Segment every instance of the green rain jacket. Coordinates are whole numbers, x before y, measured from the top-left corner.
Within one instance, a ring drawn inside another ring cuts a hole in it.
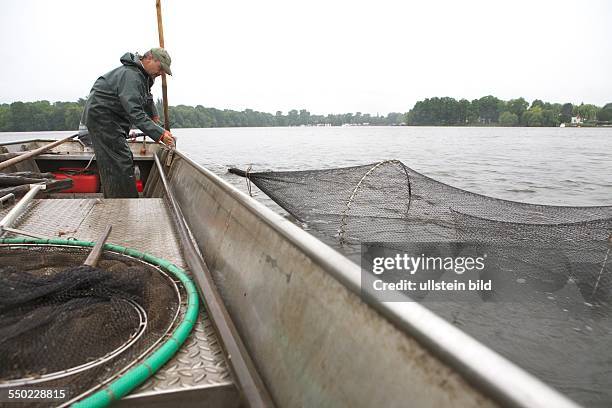
[[[138,54],[126,53],[120,59],[122,65],[98,78],[92,88],[83,113],[82,121],[88,128],[101,126],[109,130],[116,129],[118,125],[126,136],[129,132],[132,124],[144,133],[156,141],[160,139],[164,132],[163,128],[152,121],[151,117],[158,115],[154,104],[150,89],[154,81],[147,73],[140,62]]]

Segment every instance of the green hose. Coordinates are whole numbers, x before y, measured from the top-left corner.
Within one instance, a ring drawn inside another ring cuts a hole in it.
[[[181,281],[188,294],[188,303],[185,317],[178,327],[173,331],[168,339],[164,342],[145,360],[131,369],[108,385],[90,396],[72,405],[79,408],[94,408],[105,407],[124,396],[141,384],[163,366],[179,349],[189,335],[197,319],[199,303],[196,287],[183,270],[170,262],[139,251],[112,244],[107,244],[103,247],[107,250],[137,258],[159,267],[163,270],[173,275]],[[1,238],[0,244],[25,244],[48,245],[66,245],[86,247],[93,247],[96,243],[85,241],[54,239],[8,238]]]

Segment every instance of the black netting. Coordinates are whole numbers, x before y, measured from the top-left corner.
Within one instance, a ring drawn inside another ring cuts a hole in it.
[[[97,268],[81,266],[88,254],[88,250],[81,248],[41,246],[0,246],[0,387],[32,386],[50,388],[67,388],[69,397],[73,398],[93,389],[139,359],[158,343],[175,323],[180,304],[181,288],[168,276],[153,266],[129,257],[105,252]]]
[[[451,255],[459,246],[453,244],[469,243],[485,249],[489,257],[483,280],[492,279],[494,291],[465,294],[465,298],[448,299],[422,292],[414,298],[458,327],[579,402],[589,406],[610,406],[612,402],[612,361],[609,350],[612,339],[612,241],[612,206],[584,207],[546,206],[507,201],[465,191],[434,180],[407,167],[399,161],[388,161],[383,163],[337,169],[281,172],[236,173],[243,175],[294,217],[309,231],[359,264],[363,242],[376,243],[367,250],[381,246],[390,253],[413,249],[424,243],[433,243]],[[447,272],[426,278],[442,279],[449,276]]]
[[[360,242],[397,242],[456,241],[466,238],[458,235],[457,213],[489,222],[532,224],[540,240],[545,242],[551,229],[538,229],[536,225],[571,224],[600,220],[604,223],[612,220],[612,206],[588,207],[573,207],[536,205],[498,199],[462,190],[434,180],[407,167],[403,163],[394,160],[370,165],[334,169],[282,172],[260,172],[248,174],[249,180],[304,225],[307,230],[311,230],[327,243],[341,247],[343,252],[353,259],[358,260]],[[483,229],[481,234],[491,237],[504,235],[500,233],[491,234]],[[475,238],[473,229],[470,238]]]
[[[493,279],[495,290],[492,294],[514,301],[538,301],[538,297],[548,299],[549,294],[563,290],[569,284],[576,287],[579,291],[569,302],[582,302],[593,303],[609,311],[612,295],[612,243],[609,239],[612,232],[612,219],[606,219],[571,223],[547,224],[514,223],[489,220],[452,211],[454,223],[455,239],[460,242],[472,242],[482,244],[487,250],[489,260],[485,278]]]
[[[249,173],[248,177],[254,184],[297,219],[327,238],[335,237],[337,241],[353,242],[370,241],[419,241],[436,239],[455,240],[455,229],[453,211],[493,221],[544,224],[571,223],[612,218],[612,206],[592,207],[573,207],[536,205],[497,199],[459,189],[432,179],[409,168],[399,161],[388,161],[377,164],[335,169],[283,172],[263,172]]]

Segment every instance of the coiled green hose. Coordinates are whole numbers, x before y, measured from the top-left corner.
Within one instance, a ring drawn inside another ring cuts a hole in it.
[[[78,408],[98,408],[105,407],[124,396],[141,384],[163,366],[179,349],[189,335],[198,317],[199,299],[196,287],[183,270],[170,262],[139,251],[112,244],[105,244],[104,249],[137,258],[159,267],[179,279],[184,286],[188,295],[187,308],[184,318],[171,334],[169,338],[165,341],[146,359],[97,392],[72,405]],[[8,238],[1,238],[0,244],[65,245],[87,247],[93,247],[96,243],[86,241],[54,239]]]

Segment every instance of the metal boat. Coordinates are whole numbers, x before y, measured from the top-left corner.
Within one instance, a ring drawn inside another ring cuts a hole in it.
[[[145,186],[141,199],[103,199],[100,193],[57,193],[33,200],[10,228],[48,237],[75,237],[93,241],[110,221],[114,228],[108,242],[142,250],[187,268],[199,288],[204,304],[194,332],[176,356],[144,384],[116,404],[120,406],[195,406],[368,407],[374,406],[457,407],[509,406],[514,407],[575,407],[575,403],[416,302],[383,303],[360,295],[360,267],[287,219],[237,189],[178,150],[170,152],[145,141],[129,143]],[[26,168],[49,172],[62,167],[84,167],[91,161],[94,151],[77,141],[69,141],[29,161]],[[49,142],[44,139],[3,143],[4,152],[30,151]],[[11,210],[9,205],[0,211],[2,218]]]

